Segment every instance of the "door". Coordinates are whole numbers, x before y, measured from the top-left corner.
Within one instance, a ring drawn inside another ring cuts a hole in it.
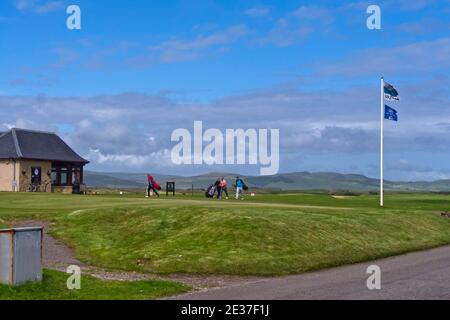
[[[16,231],[15,237],[14,256],[14,283],[19,284],[31,281],[42,281],[42,230],[25,230],[23,231]]]
[[[41,167],[32,167],[31,170],[32,171],[31,178],[31,183],[34,185],[40,185],[42,180],[42,171]]]

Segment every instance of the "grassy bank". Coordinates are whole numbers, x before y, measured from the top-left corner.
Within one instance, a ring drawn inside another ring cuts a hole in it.
[[[87,276],[82,277],[80,290],[67,290],[66,283],[68,275],[61,272],[49,270],[45,270],[42,283],[29,283],[19,286],[13,287],[0,285],[0,300],[145,300],[157,298],[163,296],[186,292],[188,288],[180,284],[174,282],[160,281],[136,281],[132,282],[120,281],[106,281]]]
[[[74,248],[76,254],[83,262],[111,269],[134,270],[146,272],[171,273],[175,272],[268,275],[297,273],[320,268],[362,261],[450,243],[450,220],[440,217],[436,212],[450,209],[450,197],[443,195],[409,194],[387,195],[385,208],[377,208],[377,196],[335,198],[325,195],[291,194],[257,196],[246,202],[205,200],[199,197],[152,200],[134,196],[77,196],[30,194],[0,194],[0,217],[5,223],[14,219],[45,219],[54,223],[54,234]]]

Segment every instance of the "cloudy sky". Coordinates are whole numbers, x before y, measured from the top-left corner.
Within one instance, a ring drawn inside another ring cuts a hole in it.
[[[320,1],[239,1],[181,0],[177,1],[37,0],[1,0],[0,8],[0,132],[12,127],[57,131],[78,153],[91,161],[89,170],[191,174],[220,170],[257,174],[260,166],[221,167],[201,166],[173,166],[170,160],[171,132],[178,128],[192,129],[194,120],[202,120],[206,128],[280,128],[280,171],[329,171],[360,173],[377,178],[379,162],[379,80],[381,74],[399,90],[402,100],[393,106],[399,111],[399,123],[385,121],[385,153],[386,179],[427,180],[450,178],[450,0]],[[82,12],[82,30],[66,29],[66,7],[71,4],[79,5]],[[367,5],[376,3],[382,8],[382,30],[367,30]]]

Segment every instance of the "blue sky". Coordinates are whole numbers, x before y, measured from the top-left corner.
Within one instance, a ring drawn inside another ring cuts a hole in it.
[[[379,76],[383,74],[400,92],[403,101],[395,105],[400,117],[399,123],[386,123],[386,178],[412,180],[450,178],[450,85],[450,0],[421,0],[351,1],[124,1],[4,0],[0,4],[0,131],[13,126],[58,131],[80,154],[92,160],[90,170],[115,171],[150,171],[190,174],[218,170],[226,170],[257,173],[256,167],[179,167],[168,164],[167,157],[171,147],[170,134],[176,128],[192,128],[193,120],[203,120],[206,126],[217,128],[280,128],[281,171],[326,171],[353,172],[378,176]],[[66,27],[66,7],[71,4],[79,5],[82,12],[82,29],[70,31]],[[378,4],[382,10],[382,30],[368,30],[366,9],[369,4]]]

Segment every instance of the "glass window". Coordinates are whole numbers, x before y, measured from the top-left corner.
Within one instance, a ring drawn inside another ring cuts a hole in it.
[[[61,172],[61,178],[60,185],[62,185],[63,186],[68,184],[67,178],[68,176],[67,172]]]
[[[52,184],[55,185],[57,184],[57,173],[55,169],[54,168],[52,169],[51,178]]]
[[[82,177],[82,168],[77,166],[71,167],[62,167],[56,166],[52,168],[52,172],[51,177],[53,185],[58,186],[68,186],[72,185],[76,183],[81,183]]]

